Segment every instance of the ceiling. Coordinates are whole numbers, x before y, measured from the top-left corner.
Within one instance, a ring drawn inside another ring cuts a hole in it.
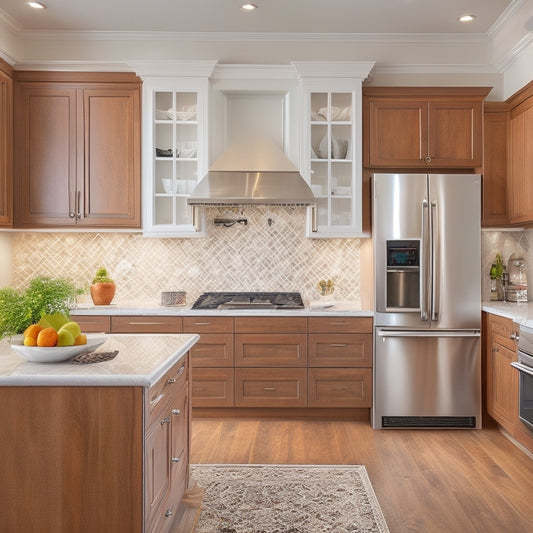
[[[259,8],[248,14],[240,10],[241,0],[92,0],[83,2],[79,0],[41,0],[48,7],[40,10],[29,8],[23,0],[0,0],[0,14],[16,31],[74,31],[191,32],[230,32],[383,34],[396,33],[437,34],[486,34],[509,5],[520,0],[252,0]],[[458,17],[466,13],[474,14],[478,17],[469,24],[458,23]]]

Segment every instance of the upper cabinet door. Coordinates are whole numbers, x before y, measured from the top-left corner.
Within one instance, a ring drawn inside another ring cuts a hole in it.
[[[483,105],[481,101],[436,101],[428,103],[428,146],[427,157],[423,160],[428,166],[437,167],[455,167],[466,168],[481,167],[483,163],[483,139],[482,135],[483,121]]]
[[[13,147],[12,143],[13,113],[12,84],[12,78],[2,70],[2,64],[0,59],[0,227],[12,227],[12,184],[13,180],[12,171],[12,153]]]
[[[83,113],[84,135],[83,155],[79,153],[78,161],[83,161],[83,188],[80,183],[79,209],[81,216],[78,220],[80,224],[113,226],[140,227],[140,209],[140,95],[138,89],[104,88],[83,90]]]
[[[77,142],[76,121],[76,88],[30,85],[16,87],[15,100],[15,221],[17,226],[26,227],[64,225],[72,225],[76,223],[76,146]]]
[[[436,168],[440,169],[453,168],[472,169],[481,167],[483,163],[483,100],[490,89],[476,88],[367,87],[364,91],[364,163],[366,167],[396,169]]]

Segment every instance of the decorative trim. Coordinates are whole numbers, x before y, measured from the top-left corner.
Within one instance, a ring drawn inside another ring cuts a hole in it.
[[[8,30],[18,34],[22,31],[22,28],[17,21],[17,20],[10,15],[6,12],[0,8],[0,22],[3,22],[7,26]]]
[[[497,33],[501,30],[506,23],[513,17],[517,10],[521,7],[525,0],[513,0],[505,9],[502,13],[489,29],[487,35],[492,38]]]
[[[296,70],[299,79],[316,77],[323,78],[359,78],[366,79],[375,64],[374,62],[366,61],[293,61],[291,63]]]
[[[4,53],[0,49],[0,58],[13,67],[15,63],[15,62],[11,57]]]
[[[139,76],[169,76],[192,77],[210,77],[217,64],[217,60],[134,60],[129,62],[129,68],[134,70]]]
[[[444,64],[440,65],[430,64],[377,64],[373,70],[373,74],[495,74],[499,72],[491,66],[479,64]]]
[[[261,32],[167,32],[101,31],[51,31],[23,30],[18,33],[20,38],[27,40],[39,40],[118,41],[186,41],[217,42],[302,42],[311,41],[322,42],[385,43],[415,43],[442,42],[461,43],[488,42],[487,34],[468,34],[446,33],[437,34],[421,33],[406,34],[402,33],[377,34],[353,33],[283,33]]]
[[[498,58],[491,63],[498,72],[502,73],[510,67],[513,63],[522,53],[526,51],[533,42],[533,32],[529,32],[509,50],[504,54]]]
[[[241,80],[252,79],[260,79],[265,78],[270,80],[277,79],[296,79],[296,73],[293,67],[289,65],[252,64],[217,64],[213,72],[213,79],[237,79]]]
[[[131,72],[131,66],[123,62],[101,61],[50,61],[46,62],[24,61],[14,63],[15,70],[24,71],[66,71],[89,72]]]

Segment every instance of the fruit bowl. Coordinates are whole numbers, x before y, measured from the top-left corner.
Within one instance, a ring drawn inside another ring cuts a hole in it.
[[[65,361],[77,355],[88,353],[93,351],[104,343],[107,338],[100,336],[87,336],[87,344],[83,345],[56,347],[23,346],[23,336],[20,335],[12,338],[11,347],[21,356],[25,359],[32,362],[58,362]]]

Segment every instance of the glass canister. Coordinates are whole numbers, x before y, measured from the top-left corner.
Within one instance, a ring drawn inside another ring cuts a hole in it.
[[[507,266],[507,269],[509,273],[509,282],[505,289],[505,297],[507,301],[514,302],[527,302],[527,263],[522,257],[515,254],[512,254],[509,258]]]

